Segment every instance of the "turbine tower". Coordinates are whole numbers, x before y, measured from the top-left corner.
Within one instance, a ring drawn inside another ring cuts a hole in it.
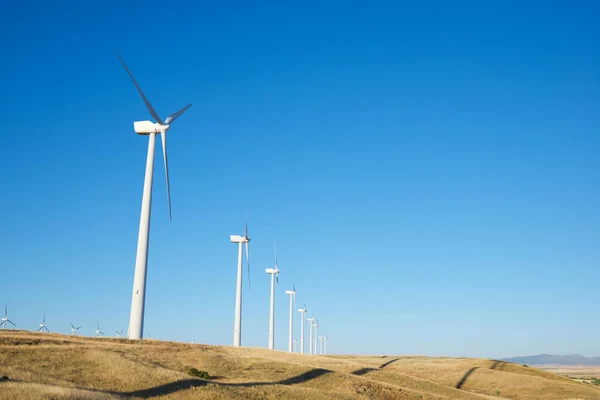
[[[7,310],[7,304],[5,304],[5,312],[4,316],[1,320],[0,327],[1,325],[2,329],[6,329],[6,326],[8,322],[16,328],[17,327],[13,322],[8,319]]]
[[[289,331],[288,346],[288,350],[289,352],[293,352],[293,307],[295,303],[295,297],[296,293],[294,285],[293,290],[286,290],[285,294],[290,296],[289,313]]]
[[[297,351],[297,344],[298,340],[299,339],[295,338],[293,340],[293,352],[296,353]]]
[[[168,202],[169,219],[171,220],[170,192],[166,141],[166,132],[174,121],[189,108],[191,104],[168,116],[164,123],[144,94],[126,65],[121,56],[117,53],[120,60],[143,100],[146,106],[156,123],[149,121],[134,121],[134,131],[140,135],[149,135],[149,141],[144,184],[136,259],[129,329],[128,334],[129,339],[142,339],[143,335],[147,266],[151,203],[155,147],[157,134],[161,134]]]
[[[248,235],[247,218],[246,219],[244,236],[236,235],[230,235],[230,241],[234,243],[238,243],[238,265],[237,272],[236,295],[235,311],[234,330],[234,335],[233,346],[241,346],[241,320],[242,298],[242,268],[243,244],[246,244],[246,255],[248,274],[249,289],[250,287],[249,251],[249,243],[250,239]]]
[[[76,335],[76,331],[80,329],[81,327],[82,329],[82,326],[76,327],[71,323],[73,322],[70,322],[71,327],[72,335]]]
[[[101,335],[105,336],[104,335],[104,334],[101,330],[99,326],[99,321],[97,321],[97,330],[95,332],[97,337]]]
[[[266,268],[266,273],[271,275],[271,286],[270,309],[270,314],[269,337],[269,349],[274,349],[274,286],[276,279],[278,284],[278,276],[280,271],[278,267],[278,263],[277,259],[276,250],[275,251],[275,268]]]
[[[309,324],[310,329],[309,342],[309,354],[313,355],[313,328],[314,314],[312,318],[308,318],[307,320]]]
[[[304,341],[305,322],[306,311],[307,311],[305,304],[302,309],[298,309],[298,310],[302,315],[301,331],[300,340],[300,349],[301,354],[304,354],[304,344],[305,340]]]
[[[327,353],[326,349],[327,341],[328,337],[327,336],[323,336],[323,355],[326,355]]]
[[[318,320],[317,318],[314,322],[314,328],[315,326],[314,334],[315,338],[314,339],[314,344],[315,348],[314,350],[314,354],[318,355],[318,345],[317,341],[318,335],[318,329],[319,327]]]
[[[319,349],[319,354],[322,355],[323,353],[323,342],[324,336],[320,335],[322,336],[319,336],[319,343],[318,341]]]
[[[50,332],[49,331],[45,323],[45,311],[43,315],[43,320],[41,324],[39,324],[39,329],[36,331],[41,332],[39,331],[43,332],[45,330],[46,332]]]

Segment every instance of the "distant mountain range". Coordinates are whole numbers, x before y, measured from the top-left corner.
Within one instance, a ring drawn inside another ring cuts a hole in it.
[[[559,355],[542,354],[530,356],[516,357],[502,359],[502,361],[510,362],[519,364],[534,365],[546,365],[550,364],[563,365],[600,365],[600,357],[587,357],[578,354],[564,355]]]

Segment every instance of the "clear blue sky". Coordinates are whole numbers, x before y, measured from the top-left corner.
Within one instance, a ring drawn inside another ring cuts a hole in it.
[[[70,320],[84,326],[82,334],[92,335],[97,318],[106,334],[128,326],[147,140],[133,132],[133,121],[151,118],[114,52],[119,51],[162,117],[189,103],[193,104],[168,133],[173,217],[169,224],[160,147],[156,158],[145,331],[155,338],[222,344],[232,344],[237,250],[227,235],[243,233],[244,213],[248,209],[251,238],[252,291],[244,281],[243,345],[268,346],[269,277],[263,270],[273,265],[273,240],[277,240],[281,273],[276,299],[276,348],[287,347],[287,297],[283,292],[295,283],[299,301],[318,316],[332,352],[498,357],[547,352],[600,355],[599,281],[600,277],[600,30],[597,1],[498,2],[350,2],[305,2],[293,6],[274,1],[249,4],[230,2],[111,2],[27,5],[7,1],[0,30],[0,77],[3,141],[0,162],[0,303],[9,303],[9,315],[21,328],[36,329],[44,310],[51,330],[68,333]]]

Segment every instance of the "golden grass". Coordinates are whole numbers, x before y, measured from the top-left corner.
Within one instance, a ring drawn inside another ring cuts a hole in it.
[[[390,400],[497,399],[551,400],[556,399],[600,399],[600,390],[539,369],[489,360],[416,357],[340,356],[312,356],[255,348],[240,348],[187,344],[149,340],[135,342],[108,338],[92,338],[3,330],[0,334],[0,375],[7,375],[10,380],[0,383],[0,399],[96,399],[147,398],[184,399],[198,398],[221,399],[380,399]],[[185,370],[189,366],[208,372],[213,379],[204,380],[187,375]]]

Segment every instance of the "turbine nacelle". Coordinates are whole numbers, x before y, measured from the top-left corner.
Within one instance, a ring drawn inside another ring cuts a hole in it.
[[[134,129],[137,134],[142,135],[148,135],[152,133],[156,133],[159,134],[166,131],[170,128],[170,125],[166,124],[155,123],[148,121],[138,121],[134,122]]]
[[[246,243],[250,241],[250,238],[239,235],[230,235],[230,241],[234,243]]]

